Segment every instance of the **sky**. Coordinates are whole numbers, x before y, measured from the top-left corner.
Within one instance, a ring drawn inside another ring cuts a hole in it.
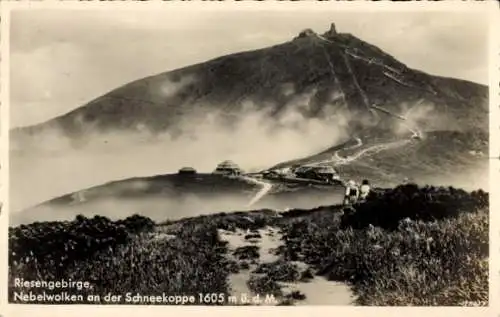
[[[289,41],[305,28],[310,28],[319,33],[327,31],[331,23],[335,23],[339,32],[350,33],[382,49],[410,67],[438,75],[458,78],[488,84],[488,20],[484,13],[472,12],[347,12],[323,10],[310,12],[277,10],[245,11],[241,10],[212,12],[190,10],[188,15],[173,10],[165,11],[104,11],[76,10],[35,10],[13,11],[11,15],[10,46],[10,126],[14,127],[35,124],[68,112],[115,88],[137,79],[209,60],[223,55],[270,46]]]

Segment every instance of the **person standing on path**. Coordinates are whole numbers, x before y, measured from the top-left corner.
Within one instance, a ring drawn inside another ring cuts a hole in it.
[[[344,205],[351,205],[357,202],[357,201],[359,197],[359,190],[357,185],[355,181],[354,180],[350,180],[347,184],[344,199]]]
[[[365,180],[362,181],[362,184],[360,188],[360,193],[359,198],[360,200],[365,201],[370,192],[371,188],[369,181],[365,179]]]

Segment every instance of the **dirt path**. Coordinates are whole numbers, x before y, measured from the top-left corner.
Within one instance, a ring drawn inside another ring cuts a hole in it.
[[[355,149],[363,146],[363,141],[359,138],[355,138],[357,142],[356,144],[347,148],[340,150],[335,151],[331,159],[322,161],[315,164],[315,165],[328,164],[333,164],[334,166],[343,165],[347,164],[356,160],[367,154],[375,153],[392,148],[401,146],[410,141],[408,140],[396,141],[392,142],[376,144],[372,146],[367,147],[352,155],[344,157],[340,156],[339,152],[342,151]]]
[[[374,154],[386,150],[402,146],[408,143],[411,140],[404,140],[400,141],[396,141],[387,143],[377,144],[366,148],[360,151],[353,155],[345,157],[340,157],[337,152],[334,154],[336,159],[335,165],[344,165],[359,159],[361,157],[368,154]]]
[[[336,166],[345,165],[357,160],[366,155],[378,153],[382,151],[403,146],[411,141],[415,135],[419,136],[418,132],[414,132],[411,138],[402,140],[384,143],[375,144],[371,146],[365,148],[354,154],[349,156],[343,157],[339,154],[340,151],[351,150],[360,147],[364,145],[360,139],[356,138],[357,142],[358,143],[350,147],[335,151],[330,159],[317,162],[311,165],[323,165],[330,164]]]
[[[244,296],[248,298],[256,295],[249,288],[247,283],[252,276],[264,276],[253,271],[261,264],[266,263],[273,263],[281,258],[274,254],[274,250],[278,248],[282,245],[282,235],[276,227],[266,227],[253,234],[254,238],[248,238],[249,232],[238,230],[234,232],[219,230],[219,234],[221,239],[228,242],[229,252],[228,257],[234,260],[233,251],[241,247],[250,246],[259,246],[259,257],[254,263],[250,263],[247,269],[240,269],[240,272],[229,275],[229,282],[231,290],[231,296],[238,298]],[[343,283],[331,281],[319,276],[316,276],[307,282],[279,282],[282,291],[285,295],[297,291],[306,296],[304,300],[295,300],[293,305],[352,305],[355,297],[350,287]],[[302,271],[308,270],[308,265],[302,262],[290,262],[296,265]],[[263,302],[259,305],[276,305],[280,302],[270,303]],[[262,298],[267,294],[260,294]]]
[[[261,199],[272,189],[273,185],[270,183],[266,182],[250,177],[244,176],[243,178],[247,181],[262,186],[261,190],[255,195],[247,205],[247,207],[249,207],[253,205]]]
[[[229,252],[228,257],[232,260],[236,260],[232,253],[239,248],[249,246],[259,246],[259,261],[256,263],[249,263],[248,269],[240,269],[238,273],[233,273],[229,275],[230,294],[238,299],[244,297],[249,298],[255,295],[250,289],[247,283],[252,275],[252,271],[256,269],[260,263],[269,263],[275,261],[279,258],[272,253],[273,249],[280,245],[279,241],[280,237],[277,233],[277,229],[269,227],[263,229],[259,229],[257,232],[260,238],[247,239],[246,237],[250,232],[239,229],[234,232],[222,230],[217,230],[222,241],[227,241]],[[240,302],[239,304],[244,304]]]
[[[406,123],[402,123],[406,129],[410,131],[412,134],[410,138],[403,140],[396,141],[384,143],[375,144],[366,148],[365,148],[354,154],[346,157],[341,157],[339,154],[340,151],[350,150],[358,148],[364,145],[361,139],[357,137],[355,139],[357,143],[355,145],[339,150],[335,151],[331,158],[329,160],[325,160],[315,163],[314,165],[328,164],[332,164],[335,166],[344,165],[359,159],[360,158],[365,155],[373,153],[377,153],[381,151],[403,146],[411,141],[416,138],[422,138],[422,132],[416,127],[411,127]],[[385,109],[378,106],[371,106],[375,109],[381,111],[390,115],[404,122],[408,119],[399,115],[393,113]]]
[[[345,160],[345,158],[340,157],[339,152],[341,150],[337,150],[330,159],[321,161],[313,164],[312,165],[332,164],[333,163],[335,165]],[[342,150],[350,150],[355,149],[362,146],[363,144],[362,140],[360,138],[356,137],[355,139],[357,143],[349,147],[343,148]]]
[[[368,59],[351,52],[347,47],[342,55],[346,66],[352,78],[354,84],[362,97],[366,107],[373,111],[373,109],[383,112],[403,121],[407,121],[407,119],[397,114],[395,114],[379,106],[371,105],[367,95],[359,85],[350,65],[347,55],[364,61],[370,64],[374,64],[379,66],[385,68],[384,75],[401,84],[407,86],[412,86],[396,77],[400,74],[400,71],[373,59]],[[409,130],[412,134],[411,138],[408,140],[385,143],[378,144],[368,147],[353,155],[342,158],[337,150],[330,159],[321,161],[313,164],[316,165],[326,164],[341,165],[346,164],[356,160],[369,153],[377,153],[384,150],[405,145],[414,138],[421,137],[422,133],[418,128],[411,128],[408,124],[404,124],[405,128]],[[354,149],[362,146],[363,144],[362,140],[356,137],[357,144],[348,148],[342,150],[347,150]],[[336,44],[320,35],[316,34],[319,39],[325,42]],[[336,76],[331,62],[327,56],[333,76]]]

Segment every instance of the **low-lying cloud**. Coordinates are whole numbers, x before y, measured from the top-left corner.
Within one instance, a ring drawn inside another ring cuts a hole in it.
[[[212,172],[218,163],[224,160],[232,160],[247,171],[258,171],[280,162],[313,154],[340,142],[347,137],[345,130],[346,118],[341,115],[324,120],[309,118],[297,114],[294,108],[278,117],[271,117],[267,111],[256,111],[253,103],[247,103],[244,114],[240,113],[230,117],[225,114],[204,114],[204,117],[184,118],[178,123],[183,133],[176,138],[167,133],[157,135],[146,131],[138,132],[95,133],[87,137],[91,141],[82,148],[74,148],[72,140],[55,131],[36,136],[37,149],[22,150],[24,145],[12,143],[10,167],[11,191],[10,209],[14,212],[64,194],[101,184],[113,180],[118,180],[132,177],[174,173],[181,167],[190,166],[201,172]]]

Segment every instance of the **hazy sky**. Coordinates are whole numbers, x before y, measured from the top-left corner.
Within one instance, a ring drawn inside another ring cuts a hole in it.
[[[306,27],[322,33],[328,29],[331,22],[336,22],[338,32],[348,32],[379,47],[409,66],[433,74],[460,78],[487,84],[488,80],[488,17],[478,13],[402,13],[350,13],[335,11],[268,11],[200,12],[194,11],[184,14],[174,11],[66,11],[31,10],[13,12],[11,18],[11,109],[11,127],[37,123],[69,111],[125,83],[147,76],[204,61],[226,54],[269,46],[290,40]]]

